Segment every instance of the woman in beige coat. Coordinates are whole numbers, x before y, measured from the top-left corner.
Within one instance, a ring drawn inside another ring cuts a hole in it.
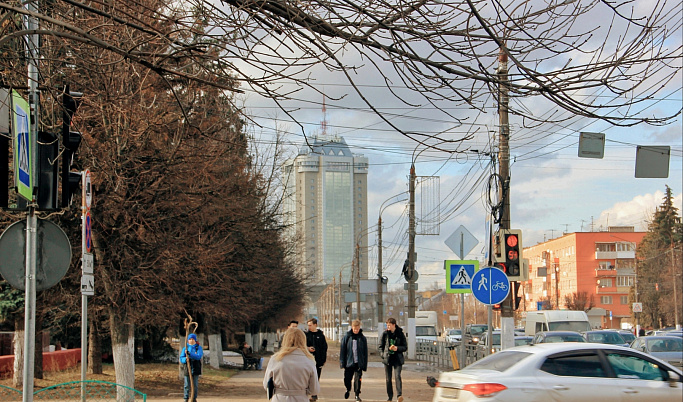
[[[275,390],[272,401],[281,402],[309,402],[308,395],[318,395],[320,390],[314,357],[308,351],[306,345],[306,338],[304,332],[297,328],[289,328],[285,333],[282,339],[280,350],[269,360],[263,381],[263,385],[266,390],[270,376],[274,381]]]

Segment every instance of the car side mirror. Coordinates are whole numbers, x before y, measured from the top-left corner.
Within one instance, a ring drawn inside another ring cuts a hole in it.
[[[669,379],[668,377],[669,386],[673,388],[677,387],[677,383],[680,382],[681,378],[678,374],[672,371],[668,371],[668,373]]]

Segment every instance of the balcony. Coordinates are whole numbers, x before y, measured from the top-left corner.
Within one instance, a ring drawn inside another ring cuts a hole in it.
[[[635,250],[628,250],[626,251],[595,251],[595,260],[604,260],[625,259],[635,259]]]
[[[613,294],[617,293],[617,287],[615,286],[606,286],[602,287],[598,285],[597,287],[596,285],[596,294],[600,295],[603,294]]]
[[[599,278],[602,277],[616,277],[617,275],[617,270],[615,269],[599,269],[599,268],[595,270],[595,277]]]

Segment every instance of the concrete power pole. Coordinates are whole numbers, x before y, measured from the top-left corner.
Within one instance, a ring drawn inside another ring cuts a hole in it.
[[[499,226],[499,230],[510,229],[510,185],[509,162],[510,157],[509,140],[509,122],[508,118],[509,88],[508,79],[507,56],[505,49],[501,47],[499,54],[499,66],[497,72],[499,79],[499,148],[499,174],[503,183],[499,195],[503,202],[503,212]],[[506,349],[514,346],[514,309],[513,305],[515,300],[514,289],[516,289],[516,283],[511,282],[510,287],[511,291],[507,298],[501,304],[501,327],[502,331],[501,342],[501,349]]]
[[[378,295],[377,308],[378,306],[377,312],[378,332],[382,324],[384,317],[383,289],[382,276],[383,275],[382,268],[383,261],[382,260],[382,226],[381,211],[378,220],[378,287],[377,291]]]

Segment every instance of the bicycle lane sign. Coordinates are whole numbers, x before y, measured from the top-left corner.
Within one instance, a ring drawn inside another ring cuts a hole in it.
[[[493,267],[485,267],[474,274],[471,281],[471,286],[472,292],[476,299],[485,304],[490,305],[499,304],[507,298],[510,290],[510,283],[506,274],[500,269]]]

